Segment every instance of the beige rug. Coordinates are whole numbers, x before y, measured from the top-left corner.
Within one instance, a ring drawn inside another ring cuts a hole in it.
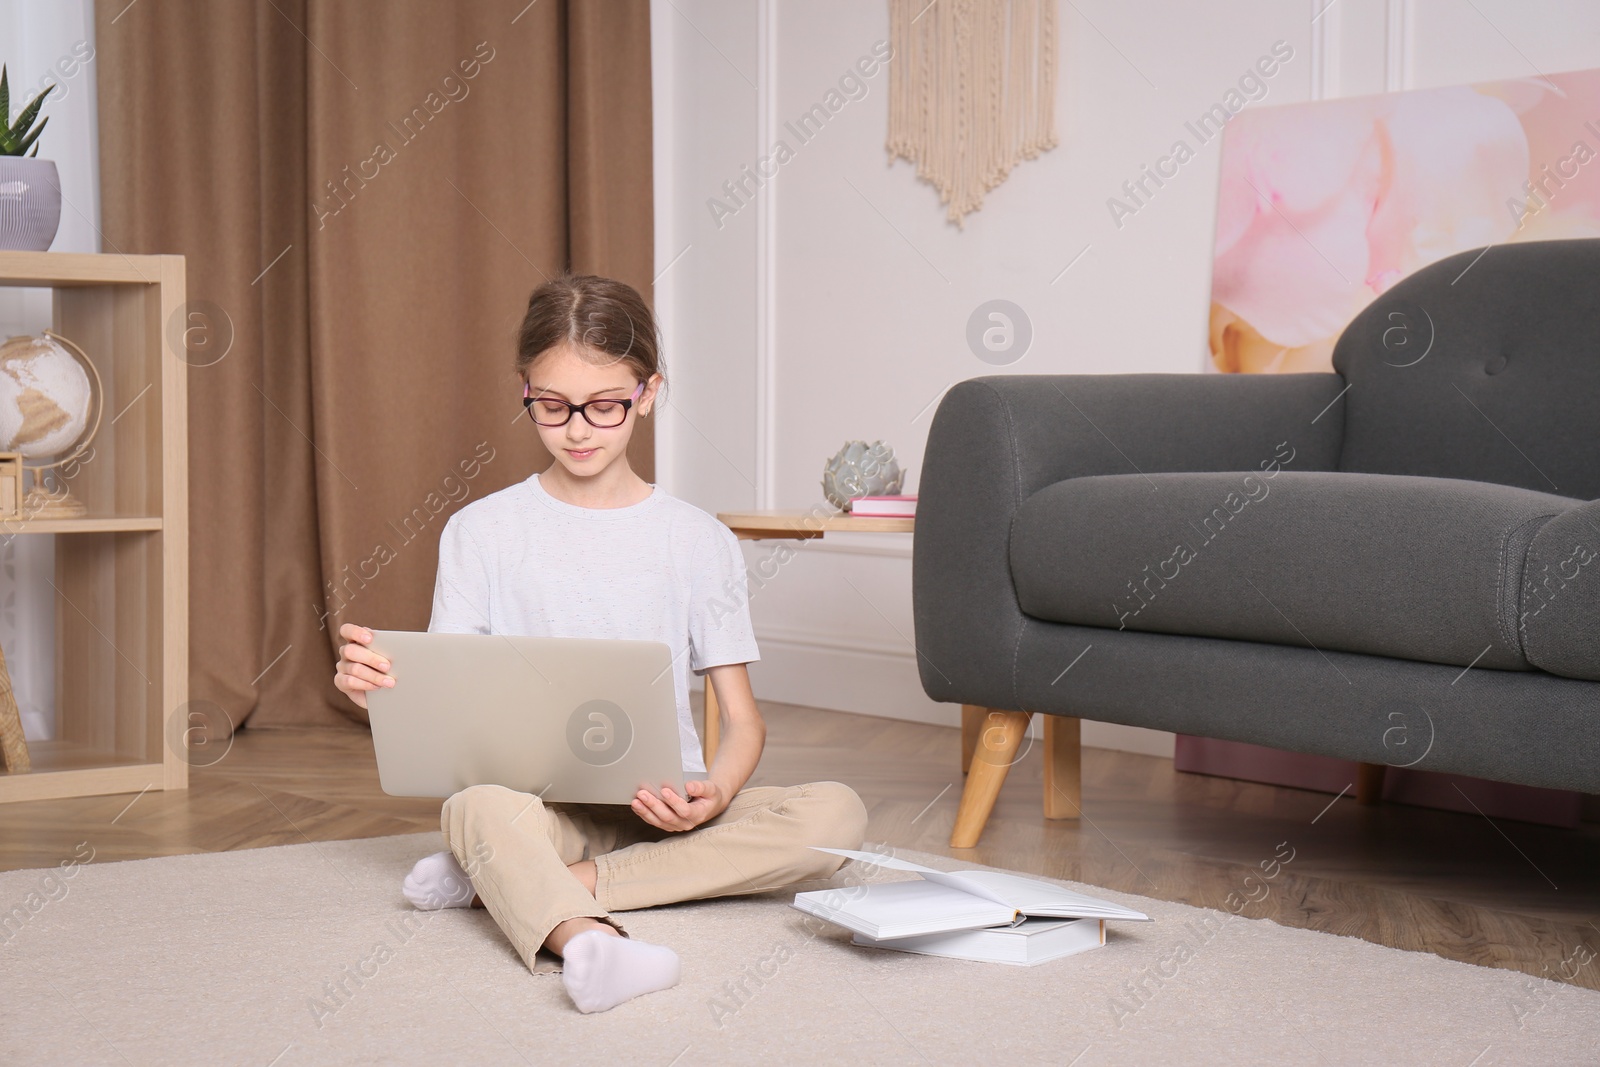
[[[72,867],[67,881],[40,870],[0,874],[0,1034],[0,1062],[20,1064],[478,1064],[615,1063],[653,1067],[754,1063],[953,1064],[991,1063],[1106,1064],[1575,1064],[1600,1062],[1600,994],[1521,975],[1155,900],[1075,886],[1144,909],[1156,922],[1115,925],[1107,947],[1030,969],[970,963],[855,948],[832,927],[816,934],[784,893],[634,912],[623,920],[636,937],[673,946],[684,959],[683,983],[597,1016],[582,1016],[569,1006],[557,975],[531,976],[483,910],[416,913],[401,900],[398,883],[415,858],[440,846],[437,835],[427,834]],[[834,881],[880,880],[849,864]],[[963,866],[945,858],[900,853],[932,867]]]

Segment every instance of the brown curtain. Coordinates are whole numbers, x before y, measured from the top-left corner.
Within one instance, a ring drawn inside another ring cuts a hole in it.
[[[104,251],[187,256],[189,362],[191,699],[215,701],[236,725],[345,725],[356,711],[332,685],[340,622],[418,631],[428,624],[440,529],[459,506],[525,478],[551,461],[522,412],[512,361],[516,330],[533,286],[563,268],[618,277],[650,297],[653,266],[649,9],[647,0],[337,0],[153,0],[96,2]],[[653,480],[653,437],[647,420],[635,435],[634,469]]]

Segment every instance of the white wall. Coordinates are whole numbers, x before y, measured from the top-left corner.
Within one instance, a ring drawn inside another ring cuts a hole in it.
[[[0,39],[6,42],[4,55],[12,114],[4,118],[7,123],[47,84],[56,84],[40,113],[50,120],[38,139],[39,157],[56,161],[63,199],[61,221],[52,251],[101,252],[93,0],[0,0]],[[55,593],[46,579],[54,574],[54,535],[6,535],[0,532],[0,648],[4,649],[28,739],[54,736]],[[50,289],[0,288],[0,339],[52,326],[52,302]]]
[[[964,340],[968,316],[982,302],[1001,297],[1022,306],[1034,327],[1031,350],[1001,373],[1197,372],[1203,364],[1218,152],[1214,138],[1133,216],[1116,226],[1105,201],[1186,133],[1184,123],[1212,106],[1280,39],[1295,52],[1269,82],[1264,105],[1600,66],[1600,5],[1576,0],[1232,0],[1202,4],[1149,0],[1074,0],[1060,5],[1059,148],[1019,167],[958,230],[908,163],[886,165],[887,73],[870,78],[868,95],[845,106],[814,140],[801,146],[782,125],[819,101],[852,63],[888,35],[886,0],[654,0],[658,264],[673,262],[656,286],[674,391],[662,415],[657,479],[668,490],[710,511],[757,506],[803,508],[820,501],[821,464],[848,438],[885,439],[909,468],[913,493],[934,399],[957,380],[997,371],[974,356]],[[759,697],[953,725],[957,712],[922,695],[911,646],[910,536],[832,536],[800,546],[751,597],[763,660],[751,670]],[[732,217],[715,220],[706,201],[784,138],[796,155]],[[1093,723],[1087,742],[1171,754],[1171,736]],[[753,579],[766,557],[791,541],[747,544]]]

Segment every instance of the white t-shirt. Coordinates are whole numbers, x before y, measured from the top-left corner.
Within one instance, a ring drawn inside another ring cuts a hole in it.
[[[654,487],[649,497],[636,504],[614,509],[590,509],[559,500],[546,493],[537,474],[467,505],[451,516],[443,530],[429,631],[660,641],[671,649],[684,771],[706,771],[689,704],[688,671],[760,659],[748,611],[744,560],[735,534],[711,515]]]

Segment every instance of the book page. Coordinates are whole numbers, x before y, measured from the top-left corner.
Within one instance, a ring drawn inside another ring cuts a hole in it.
[[[884,854],[812,846],[815,850],[843,856],[864,863],[891,869],[918,873],[927,881],[952,888],[990,902],[1016,908],[1014,904],[983,884],[966,879],[956,872],[944,872]]]
[[[989,898],[1000,900],[1029,915],[1106,918],[1148,921],[1148,915],[1102,899],[1082,894],[1054,884],[1001,872],[967,870],[955,873],[958,879],[956,884],[976,894],[982,886]]]
[[[1144,913],[1042,881],[1002,872],[972,870],[943,872],[885,854],[817,847],[813,846],[816,850],[838,855],[872,865],[918,873],[926,880],[1028,914],[1149,921]]]

